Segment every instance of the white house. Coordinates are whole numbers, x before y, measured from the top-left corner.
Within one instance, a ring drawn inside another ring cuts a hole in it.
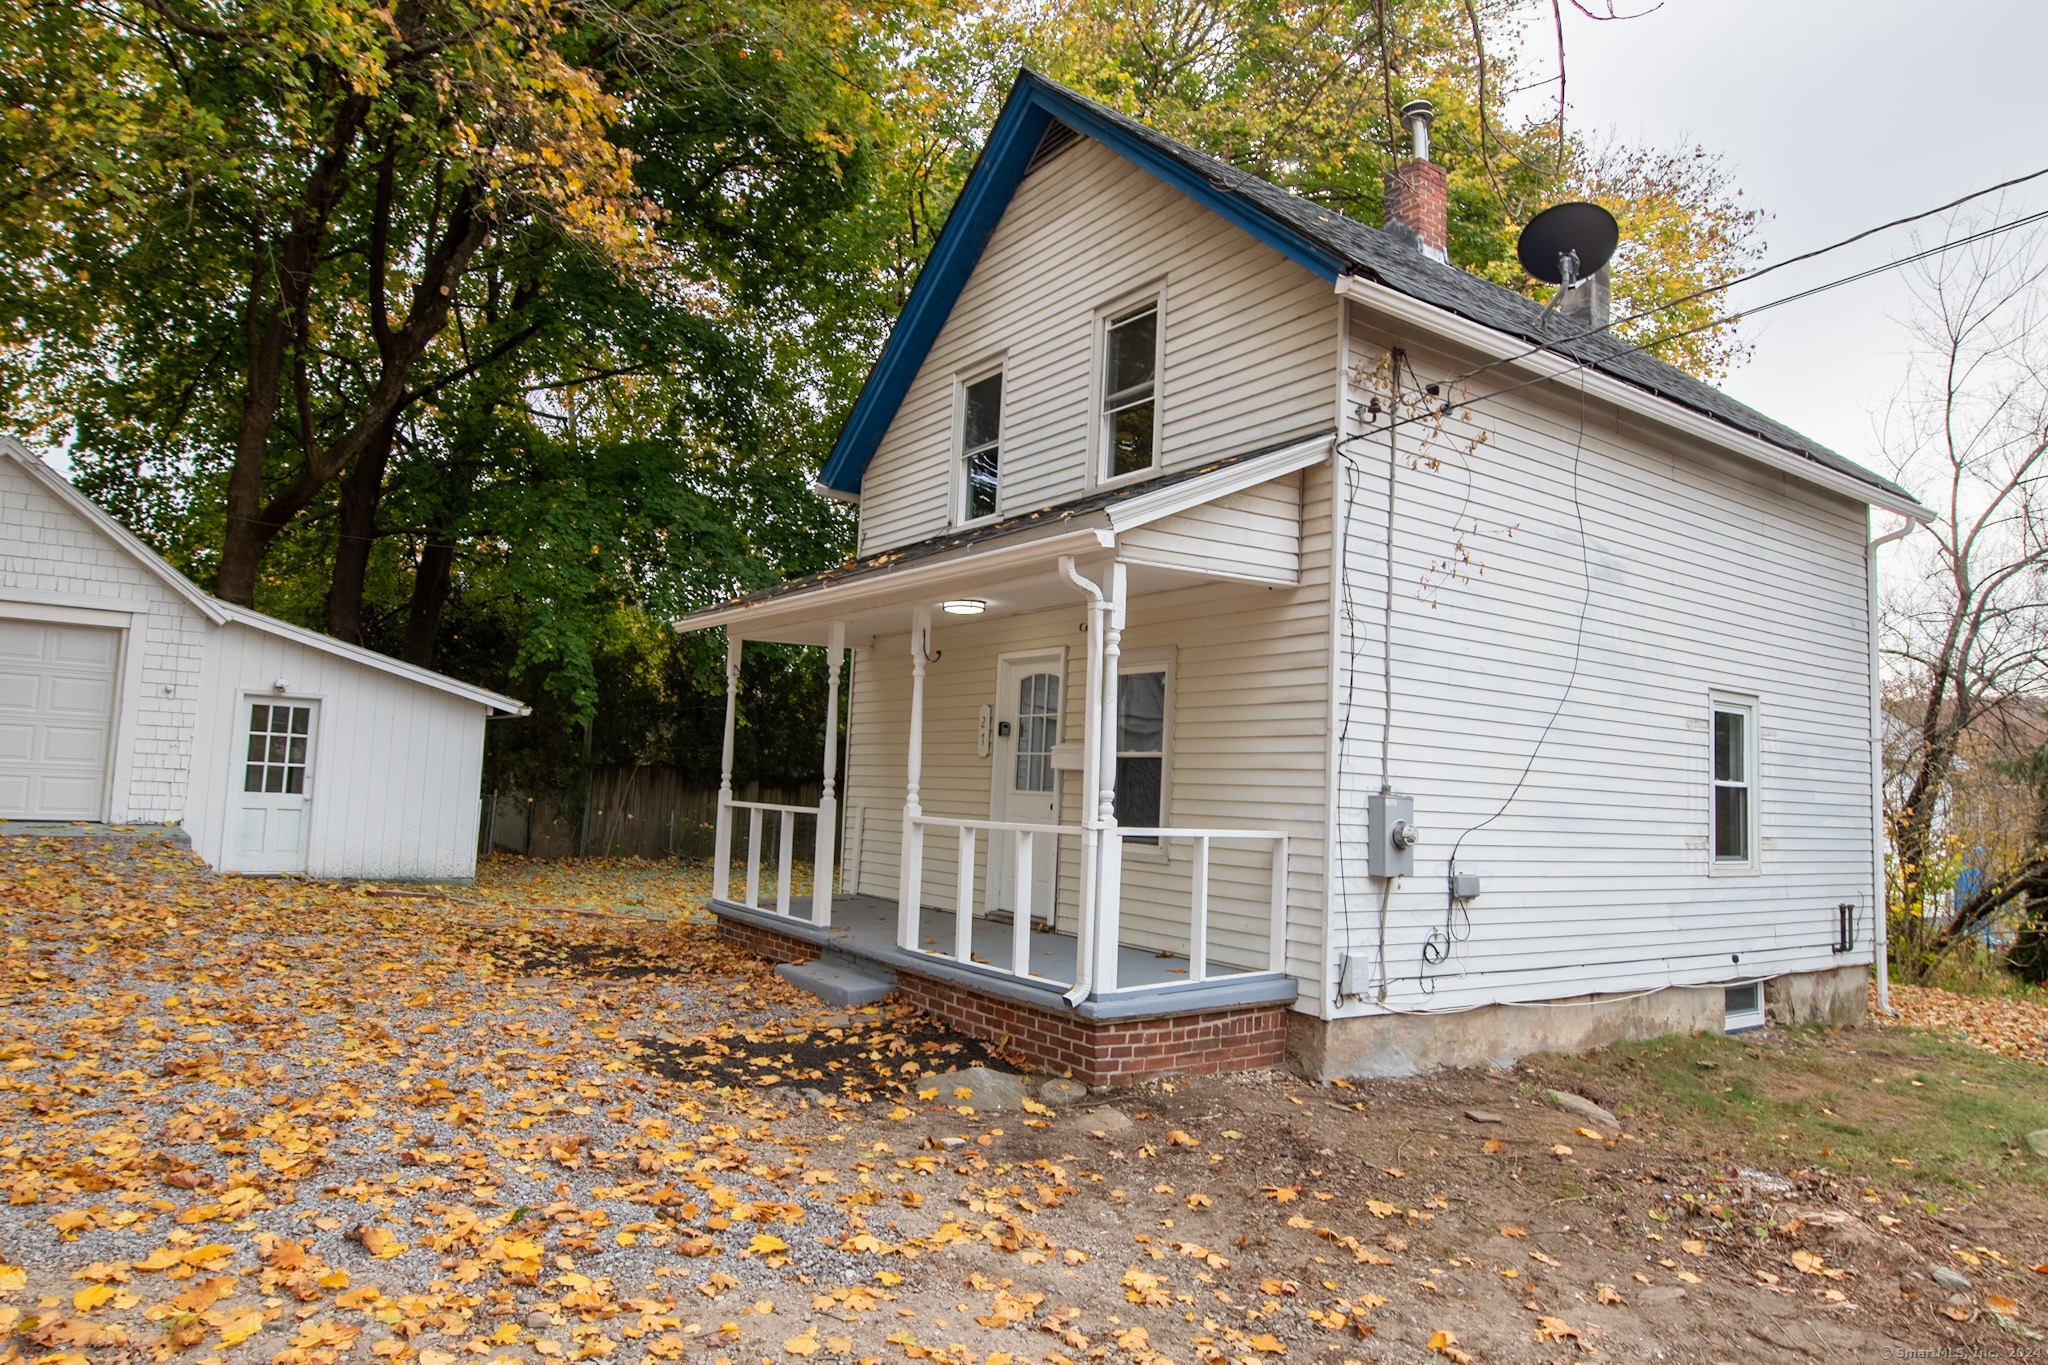
[[[468,879],[474,872],[486,720],[528,711],[520,702],[207,596],[25,448],[0,438],[0,819],[183,824],[200,856],[222,871],[361,878]]]
[[[1025,72],[1021,77],[818,483],[861,507],[859,559],[682,620],[679,629],[725,628],[732,668],[748,639],[826,646],[835,693],[850,648],[843,791],[828,742],[824,801],[815,810],[724,801],[715,910],[729,936],[787,960],[825,959],[798,974],[830,991],[872,978],[972,1029],[1090,1080],[1278,1062],[1324,1078],[1478,1062],[1684,1028],[1859,1017],[1880,917],[1871,510],[1927,518],[1910,493],[1605,334],[1604,279],[1556,313],[1445,264],[1444,173],[1419,154],[1389,176],[1387,231],[1345,220]],[[828,902],[788,894],[789,831],[812,818],[840,895]]]

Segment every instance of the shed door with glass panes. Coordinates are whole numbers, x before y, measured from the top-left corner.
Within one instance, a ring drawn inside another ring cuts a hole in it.
[[[228,859],[231,871],[299,874],[307,869],[307,830],[317,703],[309,701],[264,701],[249,699],[241,712],[243,727],[238,755]]]

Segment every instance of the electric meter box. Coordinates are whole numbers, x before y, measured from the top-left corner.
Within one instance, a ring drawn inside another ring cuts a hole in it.
[[[1412,875],[1414,870],[1414,844],[1420,840],[1414,817],[1414,802],[1412,797],[1395,793],[1381,792],[1368,795],[1369,876],[1392,877]]]

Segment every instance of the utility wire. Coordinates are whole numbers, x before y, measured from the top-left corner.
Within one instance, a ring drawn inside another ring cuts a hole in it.
[[[1556,353],[1567,367],[1464,399],[1445,398],[1424,411],[1407,417],[1388,416],[1394,427],[1433,421],[1462,409],[1515,393],[1538,384],[1560,380],[1585,369],[1602,367],[1630,355],[1647,352],[1675,340],[1836,289],[2048,219],[2048,210],[2042,210],[1903,257],[1758,305],[1671,332],[1593,358]],[[1438,385],[1439,390],[1491,369],[1542,353],[1570,338],[1546,344],[1489,363]],[[1376,426],[1345,439],[1349,442],[1384,435],[1388,429]],[[1632,316],[1638,318],[1650,316],[1686,301],[1681,298]],[[1577,335],[1590,337],[1605,328]]]
[[[1452,382],[1460,382],[1497,367],[1558,346],[1606,333],[1613,326],[1624,325],[1760,278],[1787,267],[1834,252],[1888,230],[1941,214],[1971,201],[2048,176],[2048,167],[1972,192],[1940,206],[1859,231],[1849,237],[1711,285],[1597,327],[1534,346],[1518,354],[1501,358],[1457,376]]]

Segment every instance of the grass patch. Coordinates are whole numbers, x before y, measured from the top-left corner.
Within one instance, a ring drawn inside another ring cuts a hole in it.
[[[2043,1188],[2048,1166],[2024,1147],[2023,1135],[2048,1126],[2048,1080],[2038,1068],[1914,1029],[1848,1032],[1801,1030],[1755,1035],[1675,1036],[1611,1047],[1578,1057],[1545,1059],[1539,1071],[1548,1082],[1573,1085],[1615,1107],[1633,1130],[1652,1131],[1775,1173],[1851,1173],[1866,1184],[1935,1195],[1954,1187],[1988,1188],[1996,1184]]]

